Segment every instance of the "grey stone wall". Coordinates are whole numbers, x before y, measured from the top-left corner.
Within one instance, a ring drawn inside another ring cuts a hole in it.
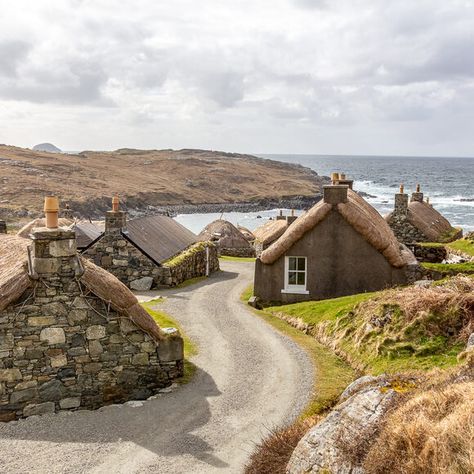
[[[244,257],[247,258],[251,257],[255,257],[255,249],[251,246],[249,244],[249,247],[239,248],[225,248],[219,247],[218,251],[220,256]]]
[[[448,254],[447,249],[443,246],[429,246],[423,245],[413,244],[409,245],[410,251],[411,249],[418,261],[422,262],[435,263],[441,263],[447,258]]]
[[[394,212],[388,221],[388,223],[398,240],[403,243],[407,245],[417,242],[427,242],[430,240],[407,220],[407,216],[402,214],[398,214]]]
[[[111,273],[130,288],[135,287],[134,283],[145,278],[153,278],[152,287],[156,287],[166,283],[167,274],[164,268],[157,265],[126,239],[125,239],[121,233],[106,233],[91,247],[82,254],[91,260],[97,265],[105,269]]]

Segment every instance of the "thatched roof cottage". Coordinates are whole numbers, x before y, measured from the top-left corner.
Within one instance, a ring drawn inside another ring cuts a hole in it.
[[[257,228],[254,232],[255,240],[253,242],[257,257],[261,255],[262,251],[271,246],[278,238],[282,236],[287,229],[298,217],[294,215],[294,211],[290,216],[284,216],[280,210],[280,214],[274,219],[268,221],[264,224]]]
[[[199,241],[210,241],[215,243],[218,249],[219,255],[241,257],[255,257],[255,252],[253,247],[240,231],[230,222],[222,219],[219,219],[212,222],[205,227],[198,236]]]
[[[255,239],[255,237],[252,231],[245,227],[240,225],[237,225],[237,229],[241,232],[244,237],[248,242],[253,243]]]
[[[414,279],[418,266],[412,253],[397,241],[391,229],[377,211],[347,185],[335,184],[324,187],[324,198],[295,221],[276,242],[262,252],[256,262],[254,292],[255,296],[266,302],[293,302],[328,298],[376,290],[395,285],[407,283],[410,279]]]
[[[162,215],[140,217],[127,222],[126,212],[119,210],[118,196],[113,199],[113,209],[107,212],[105,220],[105,230],[83,250],[83,255],[113,274],[126,285],[135,290],[148,290],[153,287],[164,286],[172,286],[194,277],[205,276],[219,269],[217,250],[211,242],[198,242],[197,236],[170,217]]]
[[[70,409],[94,408],[131,399],[144,399],[152,395],[183,373],[183,342],[176,330],[161,330],[126,286],[109,273],[78,255],[74,231],[60,227],[54,217],[48,218],[47,227],[32,229],[31,241],[14,235],[0,235],[0,355],[0,421]],[[47,210],[49,215],[58,213],[50,206]]]
[[[437,211],[429,202],[424,200],[424,195],[420,189],[420,185],[417,185],[416,192],[412,193],[409,203],[408,196],[404,191],[404,186],[401,184],[399,193],[395,194],[395,202],[394,211],[385,218],[399,241],[405,244],[412,244],[418,242],[449,242],[462,237],[462,230],[453,227],[448,220]]]

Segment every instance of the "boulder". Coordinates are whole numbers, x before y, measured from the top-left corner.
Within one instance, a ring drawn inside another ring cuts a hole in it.
[[[298,444],[293,453],[287,467],[287,473],[291,474],[329,472],[344,474],[359,474],[363,472],[362,468],[355,462],[356,457],[347,453],[353,452],[354,446],[363,440],[363,435],[375,431],[383,416],[394,403],[398,396],[397,392],[391,388],[386,376],[372,377],[365,376],[355,381],[346,389],[339,403],[325,419],[308,431]]]
[[[132,290],[141,291],[146,291],[150,290],[153,284],[153,278],[151,277],[143,277],[138,279],[137,279],[130,282],[130,286]]]

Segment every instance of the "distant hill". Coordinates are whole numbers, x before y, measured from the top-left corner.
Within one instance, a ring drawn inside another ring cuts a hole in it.
[[[214,203],[218,205],[240,203],[254,203],[258,205],[266,200],[274,200],[298,198],[313,198],[321,192],[323,180],[317,173],[307,167],[240,154],[201,150],[144,150],[122,149],[111,152],[86,151],[76,154],[58,153],[54,154],[10,146],[0,145],[0,181],[2,188],[0,199],[0,215],[21,216],[27,213],[41,214],[42,204],[45,195],[52,194],[58,195],[62,202],[69,202],[73,210],[87,217],[102,217],[105,210],[110,209],[110,197],[117,192],[127,208],[147,212],[163,206],[201,205],[207,203]]]
[[[50,143],[42,143],[37,145],[36,145],[31,149],[34,151],[44,152],[57,153],[61,153],[61,149]]]

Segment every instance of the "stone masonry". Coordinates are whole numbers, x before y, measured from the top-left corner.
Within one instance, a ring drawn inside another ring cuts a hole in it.
[[[188,279],[206,275],[207,259],[209,255],[209,272],[218,271],[219,267],[216,246],[209,242],[195,244],[181,254],[187,258],[170,259],[180,261],[170,267],[165,261],[162,265],[156,263],[126,238],[126,215],[124,211],[108,211],[106,217],[105,234],[82,254],[99,266],[110,272],[131,289],[144,291],[157,287],[177,285]],[[193,251],[193,247],[202,246],[201,251]],[[209,253],[206,253],[205,247],[209,248]]]
[[[74,231],[37,229],[33,235],[30,275],[33,279],[31,287],[13,304],[0,313],[0,421],[9,421],[17,418],[72,409],[92,409],[108,404],[124,402],[131,399],[145,399],[170,384],[174,378],[182,375],[183,362],[178,350],[160,346],[130,319],[112,310],[108,304],[89,291],[80,281],[82,266],[76,252]]]

